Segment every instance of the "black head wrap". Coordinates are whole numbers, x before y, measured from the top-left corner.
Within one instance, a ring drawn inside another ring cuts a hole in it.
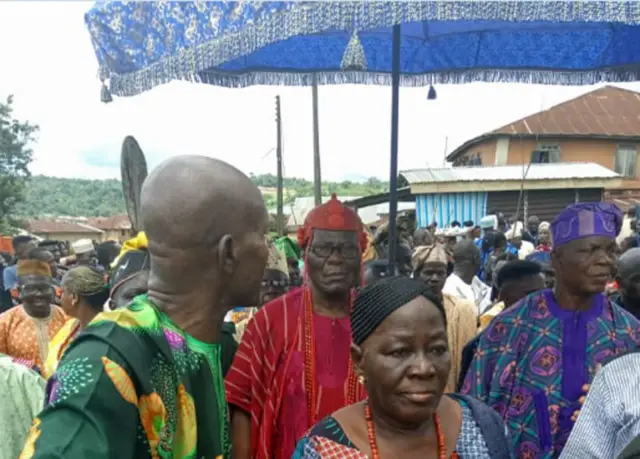
[[[122,282],[141,271],[150,270],[150,261],[148,253],[146,250],[131,250],[124,253],[113,268],[109,283],[111,289]]]
[[[362,289],[355,300],[351,315],[352,339],[357,346],[363,343],[388,316],[398,309],[420,296],[423,296],[435,305],[442,315],[446,326],[446,314],[441,300],[432,293],[424,283],[404,276],[397,276],[378,281]]]

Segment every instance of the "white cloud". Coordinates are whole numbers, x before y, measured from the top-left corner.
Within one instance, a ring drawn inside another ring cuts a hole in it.
[[[16,115],[40,124],[41,132],[32,169],[34,173],[73,177],[118,177],[119,145],[126,134],[133,134],[138,139],[152,165],[169,156],[184,153],[207,154],[227,161],[249,173],[275,172],[275,155],[264,155],[275,146],[274,95],[282,95],[285,171],[288,176],[312,177],[312,147],[311,88],[256,87],[244,89],[227,89],[181,82],[172,83],[133,98],[117,98],[108,106],[100,102],[100,84],[97,78],[97,64],[83,20],[83,14],[92,4],[88,2],[0,2],[0,98],[11,93],[15,95]],[[438,101],[426,101],[426,89],[401,89],[400,112],[400,169],[442,165],[446,139],[450,151],[468,138],[592,89],[588,87],[551,87],[499,84],[437,86]],[[337,86],[320,88],[320,127],[323,177],[337,180],[346,176],[370,176],[387,177],[390,140],[390,87]],[[640,90],[637,83],[624,86]]]

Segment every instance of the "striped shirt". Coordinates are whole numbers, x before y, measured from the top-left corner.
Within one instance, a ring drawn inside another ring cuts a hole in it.
[[[634,438],[640,434],[640,352],[633,352],[617,358],[607,364],[596,374],[583,406],[560,459],[615,459]]]

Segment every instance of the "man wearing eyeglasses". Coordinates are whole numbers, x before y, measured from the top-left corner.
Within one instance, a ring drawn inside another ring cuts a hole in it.
[[[62,327],[68,318],[60,307],[53,305],[55,288],[51,275],[51,268],[47,263],[40,260],[20,260],[17,265],[18,287],[21,304],[0,315],[0,354],[6,354],[34,369],[40,371],[47,356],[49,342]]]

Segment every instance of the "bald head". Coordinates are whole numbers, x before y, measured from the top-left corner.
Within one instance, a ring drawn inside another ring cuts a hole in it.
[[[244,173],[226,163],[212,158],[200,156],[178,156],[166,160],[153,170],[144,183],[141,195],[141,220],[149,241],[149,250],[152,254],[160,246],[178,249],[195,248],[214,245],[224,234],[229,234],[237,238],[244,232],[254,229],[266,223],[266,212],[263,199],[259,190]]]
[[[472,261],[477,258],[480,258],[480,251],[479,249],[472,240],[464,239],[466,240],[459,241],[455,246],[453,253],[454,260],[455,262]]]
[[[147,237],[151,264],[148,286],[149,297],[163,308],[177,325],[186,327],[209,322],[212,312],[218,316],[237,304],[257,304],[262,279],[268,254],[265,237],[268,223],[267,214],[261,193],[246,175],[237,169],[219,160],[200,156],[178,156],[167,160],[154,169],[144,183],[141,195],[141,221]],[[210,330],[219,331],[214,327],[199,335],[208,343],[213,337]]]
[[[622,254],[618,260],[617,265],[617,273],[620,278],[624,278],[636,273],[640,272],[640,248],[631,248]]]

